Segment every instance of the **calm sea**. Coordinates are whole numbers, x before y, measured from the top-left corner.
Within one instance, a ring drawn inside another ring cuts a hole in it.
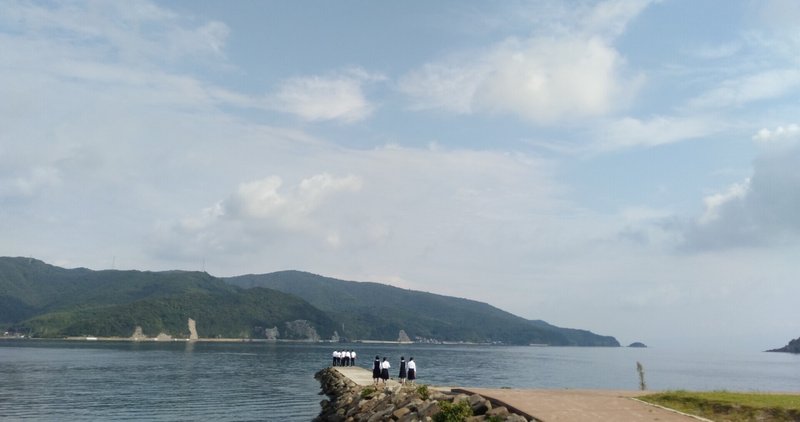
[[[309,421],[319,412],[319,386],[312,374],[329,364],[333,345],[315,344],[237,343],[123,343],[4,340],[0,342],[0,419],[61,420],[280,420]],[[439,385],[492,387],[638,389],[637,361],[643,363],[648,389],[667,389],[767,391],[800,391],[800,356],[777,353],[724,353],[708,354],[669,352],[651,349],[412,345],[346,344],[338,347],[355,349],[359,354],[358,366],[370,367],[375,354],[389,358],[395,372],[401,355],[416,358],[420,382]]]

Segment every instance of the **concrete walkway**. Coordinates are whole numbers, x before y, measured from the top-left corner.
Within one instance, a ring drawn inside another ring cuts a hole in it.
[[[637,396],[649,394],[653,392],[597,390],[534,390],[512,389],[456,388],[454,392],[476,393],[492,401],[504,405],[529,418],[545,422],[558,421],[580,422],[585,421],[612,421],[629,422],[648,421],[671,422],[695,422],[706,419],[698,418],[650,405],[633,399]]]
[[[598,421],[633,422],[655,421],[664,422],[696,422],[704,419],[682,414],[654,406],[635,400],[635,397],[651,393],[638,391],[584,390],[541,390],[466,388],[447,388],[430,386],[434,388],[470,394],[477,393],[497,404],[505,406],[511,410],[537,421],[550,422],[556,421],[569,422]],[[346,376],[358,385],[365,386],[374,384],[371,371],[361,367],[334,367],[337,371]],[[391,379],[385,384],[391,387],[400,385]]]
[[[364,386],[374,385],[374,380],[372,377],[372,371],[358,366],[346,366],[348,367],[338,366],[333,368],[337,370],[337,371],[351,380],[358,385]],[[386,386],[399,386],[398,382],[391,379],[386,381]],[[383,386],[382,379],[378,384],[379,386]]]

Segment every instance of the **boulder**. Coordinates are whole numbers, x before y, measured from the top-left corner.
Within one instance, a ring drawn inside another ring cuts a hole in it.
[[[440,411],[440,408],[437,401],[431,401],[421,407],[418,411],[419,416],[423,418],[427,417],[431,417]]]
[[[497,407],[487,411],[485,415],[489,417],[495,416],[494,417],[506,418],[510,413],[506,407],[502,406],[501,407]]]
[[[491,405],[489,401],[477,394],[470,396],[468,401],[474,415],[484,415],[487,411],[491,409]]]
[[[412,412],[407,414],[398,420],[398,422],[408,422],[419,421],[420,419],[419,415],[415,412]]]
[[[401,407],[393,412],[392,415],[394,419],[398,420],[400,419],[407,414],[412,413],[410,412],[412,411],[405,407]]]

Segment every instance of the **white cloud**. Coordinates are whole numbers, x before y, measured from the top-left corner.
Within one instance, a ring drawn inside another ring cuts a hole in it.
[[[37,195],[48,188],[55,187],[61,184],[61,180],[59,169],[52,167],[35,167],[25,173],[9,179],[3,179],[1,172],[0,175],[0,198],[29,197]]]
[[[256,219],[278,219],[286,221],[308,218],[329,196],[342,192],[356,192],[362,188],[362,179],[352,175],[338,178],[324,172],[301,181],[298,186],[291,188],[285,193],[280,192],[283,182],[279,176],[271,176],[267,178],[250,182],[242,183],[228,201],[224,203],[227,216],[236,218],[240,217]]]
[[[713,194],[704,198],[705,210],[703,214],[698,221],[700,225],[705,225],[710,224],[719,219],[721,210],[726,207],[730,207],[734,203],[743,200],[747,195],[750,188],[750,180],[748,179],[741,183],[737,183],[730,186],[725,192]]]
[[[221,57],[230,29],[221,22],[213,21],[200,24],[147,1],[135,0],[123,4],[112,2],[96,2],[80,4],[70,3],[56,3],[46,7],[28,3],[10,2],[4,3],[4,12],[0,20],[6,27],[24,30],[29,38],[38,39],[56,35],[66,44],[92,50],[114,60],[140,66],[145,62],[157,62],[163,64],[170,64],[183,59],[207,56]]]
[[[741,183],[733,184],[722,192],[710,195],[704,199],[705,211],[696,221],[680,227],[684,234],[684,247],[691,250],[720,250],[744,247],[770,248],[777,245],[796,244],[800,239],[800,215],[796,212],[800,207],[800,175],[796,170],[800,160],[800,146],[794,146],[776,151],[766,151],[755,161],[752,176]]]
[[[167,250],[177,256],[190,256],[211,250],[223,253],[231,253],[258,243],[265,236],[272,238],[269,244],[278,241],[290,242],[289,238],[295,236],[311,242],[320,241],[336,246],[341,242],[332,221],[321,214],[326,207],[335,206],[336,200],[331,204],[326,203],[341,193],[356,193],[362,188],[363,180],[353,175],[337,177],[324,173],[304,179],[294,186],[284,187],[284,181],[277,175],[240,184],[228,198],[201,210],[197,215],[184,218],[171,224],[163,223],[159,225],[155,234],[157,253],[163,253]]]
[[[688,103],[689,107],[704,109],[715,109],[729,107],[739,107],[752,102],[768,100],[785,97],[797,92],[800,82],[800,71],[793,69],[770,69],[758,73],[725,80],[716,87],[692,99]]]
[[[790,124],[786,126],[779,126],[773,130],[766,128],[761,129],[751,138],[759,144],[783,144],[794,145],[800,138],[800,125],[794,124]]]
[[[507,250],[509,260],[519,256],[520,240],[525,244],[538,244],[546,239],[563,241],[563,233],[554,233],[534,216],[555,214],[562,207],[547,164],[531,157],[483,151],[387,147],[368,151],[315,151],[304,159],[312,166],[328,166],[332,171],[288,183],[276,176],[243,183],[217,206],[207,207],[193,216],[183,217],[159,225],[152,237],[154,254],[188,259],[213,252],[229,268],[250,268],[256,260],[260,263],[253,270],[269,265],[305,268],[312,263],[334,273],[348,273],[357,278],[383,268],[384,273],[413,271],[400,263],[423,262],[436,267],[455,265],[454,259],[467,259],[482,267],[479,257],[493,250]],[[332,176],[346,172],[353,172],[348,176]],[[532,235],[524,240],[526,231]],[[473,258],[462,258],[465,253]]]
[[[421,68],[406,75],[399,82],[399,89],[413,99],[412,109],[416,110],[439,109],[462,114],[472,113],[474,95],[477,87],[486,76],[487,70],[478,65],[471,68],[455,59],[449,62],[437,62],[425,64]]]
[[[611,150],[642,146],[649,147],[700,138],[719,133],[728,126],[725,122],[713,117],[701,116],[684,117],[680,116],[656,116],[645,120],[629,117],[607,122],[595,131],[598,140],[597,147],[603,150]]]
[[[411,98],[412,110],[437,109],[458,113],[489,113],[512,114],[537,123],[546,124],[583,117],[602,116],[625,107],[643,83],[643,76],[629,70],[625,59],[612,45],[613,37],[621,33],[628,22],[641,12],[648,2],[615,1],[597,4],[582,21],[572,23],[576,29],[555,35],[536,35],[526,39],[511,38],[476,53],[464,53],[428,63],[402,77],[398,84],[400,91]]]
[[[585,15],[581,20],[580,25],[585,31],[595,34],[601,34],[606,37],[613,38],[623,34],[629,22],[636,18],[639,14],[651,4],[659,0],[609,0],[599,2],[589,9]],[[571,4],[566,7],[574,6]]]
[[[362,120],[370,116],[375,108],[373,104],[368,101],[363,91],[363,83],[384,79],[379,75],[373,75],[359,69],[337,75],[327,76],[296,77],[284,81],[278,90],[272,97],[270,108],[294,114],[305,120],[314,121],[337,120],[350,123]]]

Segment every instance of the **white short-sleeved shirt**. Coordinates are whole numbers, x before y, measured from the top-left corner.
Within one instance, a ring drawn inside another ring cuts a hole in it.
[[[412,369],[416,370],[416,365],[414,361],[409,361],[407,365],[407,367],[409,370]]]
[[[383,361],[381,364],[381,368],[383,369],[387,369],[391,367],[389,362],[387,361]]]

